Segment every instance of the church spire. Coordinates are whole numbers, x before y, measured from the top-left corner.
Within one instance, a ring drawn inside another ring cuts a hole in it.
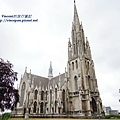
[[[78,15],[76,5],[75,0],[74,1],[74,12],[72,26],[71,36],[72,40],[72,56],[75,58],[78,54],[78,52],[79,48],[78,50],[79,46],[78,43],[81,43],[77,41],[80,41],[80,35],[81,37],[80,32],[81,34],[80,29],[80,24]]]
[[[79,28],[80,24],[78,15],[76,5],[75,0],[74,1],[74,20],[73,21],[75,29],[76,27],[76,32],[80,31],[79,30]]]
[[[50,62],[50,64],[48,76],[48,77],[50,81],[53,76],[53,71],[52,66],[52,62]]]

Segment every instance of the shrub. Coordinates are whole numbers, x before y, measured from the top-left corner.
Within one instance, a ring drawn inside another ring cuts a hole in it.
[[[10,113],[6,113],[2,114],[1,120],[8,120],[10,117]]]
[[[107,115],[106,114],[105,119],[120,119],[120,115]]]

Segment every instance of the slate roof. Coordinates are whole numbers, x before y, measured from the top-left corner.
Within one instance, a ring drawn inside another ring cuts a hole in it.
[[[58,86],[59,78],[60,76],[60,86],[62,86],[64,84],[65,80],[65,73],[62,74],[58,75],[59,76],[53,77],[50,81],[50,85],[53,85],[55,82]]]
[[[41,86],[47,87],[48,85],[49,79],[41,76],[33,75],[32,73],[32,77],[34,77],[34,87],[37,87],[35,86],[39,87],[40,83],[41,80]]]
[[[44,86],[46,89],[47,85],[48,87],[49,79],[44,77],[32,74],[31,73],[32,77],[32,81],[34,77],[34,89],[36,86],[39,87],[40,83],[41,80],[41,86]],[[65,80],[65,73],[64,73],[59,75],[55,77],[53,77],[50,81],[50,85],[53,85],[55,82],[58,86],[59,78],[60,76],[60,86],[62,86],[64,84]],[[29,73],[27,73],[27,76],[29,76]]]

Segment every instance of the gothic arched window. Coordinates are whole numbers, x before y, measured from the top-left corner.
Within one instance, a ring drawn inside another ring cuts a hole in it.
[[[34,98],[34,99],[38,99],[37,98],[38,91],[36,89],[34,95],[35,93]]]
[[[76,69],[78,69],[78,61],[76,59]]]
[[[75,90],[78,90],[78,85],[77,81],[78,79],[76,75],[74,78],[75,86]]]

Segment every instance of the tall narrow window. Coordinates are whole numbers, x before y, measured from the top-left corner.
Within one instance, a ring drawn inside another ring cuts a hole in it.
[[[34,99],[38,99],[37,98],[38,91],[36,89],[35,92]]]
[[[40,113],[43,113],[44,106],[42,101],[41,103],[40,106]]]
[[[78,69],[78,61],[76,59],[76,69]]]
[[[57,88],[55,88],[55,99],[57,99]]]
[[[33,113],[37,113],[36,112],[37,108],[36,110],[37,106],[37,102],[35,100],[34,104]]]
[[[55,114],[57,111],[57,101],[55,101]]]
[[[74,70],[74,62],[72,62],[72,70]]]
[[[77,81],[78,79],[76,75],[74,78],[75,86],[75,90],[78,90],[78,85]]]
[[[65,101],[66,103],[65,98],[65,90],[62,91],[62,96],[63,108],[63,114],[65,111]]]

